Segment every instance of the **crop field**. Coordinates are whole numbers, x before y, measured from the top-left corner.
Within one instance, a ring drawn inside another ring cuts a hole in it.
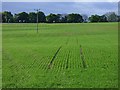
[[[0,90],[2,87],[2,24],[0,24]]]
[[[118,23],[90,23],[74,24],[76,23],[70,24],[39,24],[39,33],[36,32],[36,24],[12,24],[3,24],[2,39],[3,43],[2,52],[2,84],[3,88],[15,88],[13,87],[22,88],[77,88],[117,88],[118,86]]]

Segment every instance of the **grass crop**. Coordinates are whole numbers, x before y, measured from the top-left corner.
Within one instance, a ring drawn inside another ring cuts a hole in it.
[[[2,70],[3,70],[2,77],[2,81],[3,88],[59,88],[114,88],[118,87],[118,23],[83,23],[78,24],[72,23],[64,24],[39,24],[39,33],[36,32],[36,24],[30,23],[32,24],[12,24],[3,24],[2,45],[3,45],[2,50],[2,65],[3,63]],[[49,66],[52,62],[52,68],[48,69],[48,64]]]

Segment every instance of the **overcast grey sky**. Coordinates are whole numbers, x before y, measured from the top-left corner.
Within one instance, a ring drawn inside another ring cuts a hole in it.
[[[2,5],[2,11],[11,11],[13,14],[18,13],[23,11],[27,12],[31,12],[35,10],[34,9],[40,8],[41,10],[42,11],[47,15],[51,13],[58,13],[62,14],[77,13],[90,15],[93,14],[97,14],[101,15],[106,13],[107,12],[114,12],[118,13],[118,3],[116,2],[3,2]]]

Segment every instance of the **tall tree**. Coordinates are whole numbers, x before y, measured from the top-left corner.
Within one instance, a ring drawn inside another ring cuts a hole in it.
[[[33,12],[30,12],[29,15],[29,22],[32,23],[36,23],[37,21],[36,22],[37,18],[37,14]]]
[[[104,15],[107,17],[108,22],[117,22],[118,20],[118,18],[115,12],[109,12]]]
[[[108,18],[104,15],[103,15],[101,16],[100,17],[99,23],[100,22],[108,22],[107,19]]]
[[[59,16],[55,14],[53,14],[51,13],[50,15],[46,16],[46,21],[49,23],[55,23],[59,22]]]
[[[38,11],[38,22],[42,22],[40,23],[46,22],[46,17],[44,13],[40,11],[39,13]]]
[[[90,22],[108,22],[107,19],[108,18],[104,15],[101,16],[97,15],[91,15],[91,17],[89,17]]]
[[[83,22],[83,19],[81,15],[80,14],[76,14],[72,13],[73,14],[68,14],[67,18],[67,22],[72,23],[76,23]]]
[[[29,22],[29,17],[28,13],[24,12],[20,12],[22,13],[15,14],[14,19],[15,17],[15,21],[21,23],[25,23]]]
[[[13,22],[13,14],[12,16],[11,12],[5,11],[2,13],[2,22],[5,23],[9,23]]]
[[[99,22],[100,20],[100,16],[98,15],[91,15],[91,17],[89,17],[90,22]]]
[[[66,23],[67,21],[67,15],[65,14],[57,14],[59,18],[59,23]]]

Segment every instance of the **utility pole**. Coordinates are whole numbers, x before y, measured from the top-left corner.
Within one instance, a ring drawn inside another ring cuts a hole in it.
[[[37,34],[38,32],[38,19],[39,21],[38,16],[38,12],[41,10],[39,9],[35,9],[33,10],[37,11],[37,21],[36,19],[37,25],[37,29],[36,27],[37,30]]]

